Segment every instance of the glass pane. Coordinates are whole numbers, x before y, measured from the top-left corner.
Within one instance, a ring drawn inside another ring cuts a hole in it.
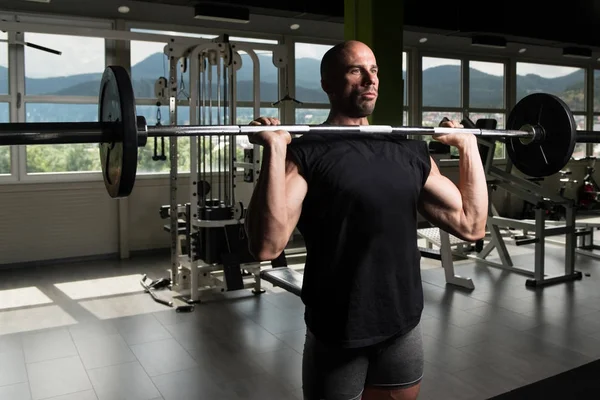
[[[321,124],[325,122],[329,114],[329,109],[296,109],[295,114],[295,124],[312,125]]]
[[[322,103],[329,104],[328,98],[321,87],[320,74],[320,64],[323,54],[333,46],[307,43],[295,43],[295,77],[296,99],[305,103]]]
[[[438,126],[442,119],[445,117],[451,120],[459,121],[460,122],[463,118],[463,114],[460,112],[432,111],[434,112],[423,112],[421,126],[431,126],[433,127]],[[416,138],[424,140],[429,143],[432,139],[432,135],[421,135]],[[451,155],[458,156],[458,153],[454,147],[451,147]]]
[[[58,55],[25,46],[25,87],[27,95],[45,95],[98,96],[101,76],[105,68],[105,40],[101,38],[68,36],[62,35],[31,33],[25,33],[25,41],[50,48],[63,53]]]
[[[170,142],[169,138],[164,138],[164,153],[162,147],[163,140],[160,138],[148,138],[146,146],[138,149],[138,174],[157,173],[167,173],[170,171],[169,146]],[[136,111],[138,116],[144,116],[148,126],[156,126],[160,117],[161,125],[170,125],[169,106],[163,106],[159,107],[153,106],[137,106]],[[190,137],[182,137],[177,140],[178,152],[178,172],[190,172],[190,167],[189,159],[190,151]],[[189,107],[185,106],[179,106],[177,110],[178,125],[189,125],[190,120]],[[157,156],[165,155],[167,160],[154,160],[155,152]]]
[[[498,122],[497,123],[496,129],[504,129],[505,125],[505,114],[501,113],[469,113],[469,117],[472,121],[476,123],[478,119],[494,119]]]
[[[250,148],[254,147],[249,141],[247,136],[236,136],[236,158],[238,162],[244,162],[244,149]],[[241,108],[237,108],[237,119],[236,123],[240,125],[246,125],[250,123],[254,118],[253,108],[243,108],[239,107]],[[260,108],[260,116],[280,118],[280,112],[279,108]]]
[[[477,122],[477,120],[482,119],[496,119],[497,123],[496,129],[505,129],[505,114],[501,113],[470,113],[469,117],[473,122]],[[505,148],[503,143],[497,142],[495,147],[495,151],[494,158],[497,159],[503,159],[505,156]]]
[[[600,129],[600,116],[594,116],[593,124],[594,122],[593,130],[595,131],[599,131]],[[596,157],[600,157],[600,144],[593,144],[593,151],[592,156]]]
[[[0,146],[0,175],[5,175],[11,173],[11,157],[10,146]],[[9,113],[9,103],[0,103],[0,122],[3,123],[10,122]]]
[[[460,122],[463,118],[462,112],[438,111],[431,111],[429,112],[423,112],[422,115],[422,123],[421,121],[422,126],[438,126],[444,117],[449,118],[447,119],[454,120]]]
[[[460,107],[462,98],[461,87],[461,61],[456,59],[449,59],[433,57],[422,57],[422,67],[423,71],[422,76],[422,105],[425,107]]]
[[[403,126],[409,126],[409,115],[407,110],[406,109],[403,113]]]
[[[278,87],[278,69],[273,63],[273,53],[270,51],[259,51],[255,51],[258,58],[258,65],[260,72],[260,84],[259,88],[260,92],[260,101],[267,102],[275,102],[279,100]],[[239,51],[242,61],[242,67],[236,72],[237,82],[237,101],[254,101],[254,63],[250,56],[244,51]],[[213,73],[213,82],[217,83],[216,70]]]
[[[405,107],[409,105],[408,100],[408,72],[407,74],[408,69],[407,62],[408,64],[407,52],[403,52],[403,59],[402,63],[403,67],[403,78],[404,84],[403,83],[404,99],[403,101]],[[403,120],[406,121],[406,118]]]
[[[474,61],[470,61],[469,80],[469,106],[473,108],[504,108],[504,63]]]
[[[567,67],[550,65],[523,63],[517,63],[517,102],[528,94],[539,92],[554,94],[563,100],[569,107],[573,111],[585,111],[585,70],[581,68]]]
[[[162,77],[169,79],[169,64],[167,56],[164,52],[165,44],[161,42],[131,41],[130,48],[131,77],[136,99],[146,98],[155,99],[155,85],[158,79]],[[181,100],[187,100],[190,94],[189,85],[189,68],[183,75],[182,80],[181,65],[181,61],[178,61],[177,66],[178,95],[177,98]]]
[[[573,153],[572,158],[582,158],[586,157],[586,143],[576,143]],[[586,117],[583,115],[574,115],[574,119],[577,126],[577,130],[586,130]]]
[[[9,84],[8,61],[8,43],[4,42],[0,42],[0,94],[9,94]],[[0,31],[0,39],[7,40],[7,33]]]
[[[600,70],[595,70],[594,73],[594,112],[599,112],[600,110]]]
[[[56,145],[44,145],[26,146],[26,173],[37,173],[86,172],[101,171],[99,151],[98,144],[60,144]],[[98,106],[94,104],[63,104],[41,103],[26,103],[25,107],[26,117],[26,122],[96,122],[98,115]]]

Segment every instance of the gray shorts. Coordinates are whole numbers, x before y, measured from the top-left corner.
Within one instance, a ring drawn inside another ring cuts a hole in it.
[[[391,388],[407,388],[417,384],[422,380],[424,366],[422,337],[420,325],[416,327],[404,335],[370,347],[357,349],[332,349],[317,341],[313,334],[307,330],[303,359],[303,391],[305,400],[359,400],[365,386],[374,386]]]

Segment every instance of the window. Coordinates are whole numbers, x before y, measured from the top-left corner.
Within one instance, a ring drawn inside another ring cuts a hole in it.
[[[25,65],[25,104],[26,122],[93,122],[98,120],[98,96],[101,77],[105,67],[105,40],[100,38],[67,36],[50,34],[24,33],[25,41],[61,51],[62,56],[29,47],[24,47]],[[26,173],[31,174],[63,173],[68,172],[92,172],[101,171],[98,144],[62,144],[60,145],[46,145],[26,146]]]
[[[161,125],[170,125],[170,120],[168,103],[158,105],[154,88],[159,77],[169,78],[167,57],[164,53],[164,44],[160,42],[131,41],[131,55],[132,77],[136,98],[138,115],[144,116],[149,126],[156,125],[160,119]],[[272,51],[256,50],[260,69],[259,85],[261,106],[259,115],[255,116],[253,111],[254,99],[254,70],[253,61],[246,51],[239,50],[243,65],[236,72],[236,124],[247,124],[260,115],[279,117],[279,109],[271,107],[271,103],[278,101],[278,68],[273,64]],[[198,124],[224,124],[225,90],[222,63],[220,69],[220,83],[216,65],[212,65],[212,92],[205,94],[204,108],[200,107],[199,110],[212,110],[212,115],[202,114],[206,119],[198,118]],[[169,152],[169,138],[164,138],[166,160],[154,160],[155,150],[157,155],[162,155],[162,138],[150,138],[146,147],[139,151],[138,173],[168,173],[170,169]],[[182,75],[178,67],[178,125],[190,125],[190,112],[189,103],[190,89],[189,70]],[[178,172],[190,172],[190,137],[181,137],[178,141]],[[243,161],[243,149],[250,146],[248,139],[239,135],[236,139],[238,161]],[[205,145],[205,152],[211,152],[219,146],[228,146],[221,137],[221,144],[216,137]],[[274,44],[278,42],[249,38],[231,37],[230,41],[254,42]],[[217,171],[217,160],[215,156],[213,171]],[[206,35],[194,34],[195,37],[215,37]],[[209,75],[207,71],[204,76],[208,85]],[[217,87],[220,87],[220,98],[217,98]],[[220,99],[220,113],[216,111]],[[179,35],[178,31],[166,33]]]
[[[11,174],[11,159],[10,146],[0,146],[0,175],[4,175]],[[10,122],[9,113],[9,103],[0,103],[0,123]]]
[[[594,112],[593,121],[593,126],[592,130],[596,131],[600,129],[600,70],[594,70],[594,74],[593,97],[593,114]],[[593,149],[592,154],[595,158],[600,156],[600,144],[593,144]]]
[[[474,122],[480,119],[495,119],[497,122],[497,129],[504,129],[505,125],[506,106],[504,90],[505,84],[505,68],[504,63],[469,60],[469,80],[468,85],[469,89],[468,116]],[[504,144],[497,142],[496,144],[494,158],[501,159],[505,157]]]
[[[539,92],[554,94],[563,100],[571,110],[574,116],[579,129],[585,129],[586,94],[585,71],[583,68],[539,64],[523,63],[517,63],[517,102],[528,94]],[[575,158],[585,157],[586,151],[586,143],[576,144],[573,156]]]
[[[403,52],[403,59],[402,63],[403,67],[403,97],[404,97],[403,104],[403,126],[409,126],[409,110],[408,87],[408,57],[407,52]]]
[[[433,57],[423,57],[422,60],[422,102],[423,108],[437,108],[441,109],[458,108],[462,107],[461,100],[462,95],[461,84],[461,61],[456,59],[449,59]]]
[[[433,57],[422,57],[422,105],[421,126],[438,126],[440,121],[445,117],[450,119],[459,121],[463,119],[462,103],[461,76],[461,61],[456,59],[452,59]],[[432,140],[431,136],[426,135],[418,137],[428,142]],[[458,154],[452,149],[454,155]]]
[[[324,123],[327,118],[329,114],[329,109],[309,109],[303,108],[301,109],[296,109],[295,118],[296,124],[309,125],[315,125]]]
[[[170,76],[168,59],[164,51],[165,44],[161,42],[130,41],[130,50],[131,79],[136,99],[136,110],[137,114],[145,117],[148,126],[155,126],[159,121],[163,125],[170,125],[169,104],[158,104],[155,92],[155,85],[159,78],[163,77],[168,80]],[[164,138],[164,155],[168,158],[164,160],[154,160],[155,150],[157,155],[163,155],[162,146],[163,140],[159,138],[149,138],[146,146],[138,149],[138,165],[137,174],[162,173],[170,173],[169,148],[170,138]],[[177,106],[178,124],[183,125],[189,124],[189,69],[182,77],[181,70],[181,61],[178,61],[177,68],[178,89],[177,98],[179,102]],[[189,172],[190,137],[182,137],[177,140],[178,154],[178,172]]]
[[[263,103],[273,103],[279,100],[278,85],[279,80],[278,77],[279,69],[273,64],[273,51],[254,50],[258,59],[258,66],[260,69],[260,78],[259,82],[260,100]],[[242,67],[236,71],[237,85],[237,102],[249,102],[253,104],[254,100],[254,62],[248,53],[244,51],[239,51],[242,62]],[[213,73],[213,81],[217,82],[216,69]],[[238,116],[246,110],[238,108]],[[245,109],[251,111],[252,108]]]
[[[0,95],[7,95],[9,92],[9,84],[8,61],[8,43],[4,41],[7,40],[7,33],[0,31]]]
[[[0,122],[5,123],[10,121],[9,109],[10,109],[8,101],[11,99],[8,97],[9,91],[8,55],[8,46],[7,42],[0,41]],[[0,175],[4,175],[11,174],[11,150],[10,146],[2,146],[0,149]],[[7,40],[7,33],[0,31],[0,40]]]
[[[326,119],[329,112],[329,101],[325,93],[321,88],[320,71],[320,65],[323,55],[333,46],[320,44],[304,43],[299,42],[295,44],[295,98],[304,103],[302,108],[296,108],[295,117],[296,124],[321,123]]]

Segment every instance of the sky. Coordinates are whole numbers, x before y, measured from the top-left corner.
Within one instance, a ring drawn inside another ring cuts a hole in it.
[[[82,37],[32,33],[25,33],[25,41],[48,47],[63,52],[61,56],[25,47],[26,73],[27,77],[49,77],[64,76],[91,72],[98,73],[103,71],[105,67],[104,54],[104,42],[102,38]],[[565,75],[574,71],[574,68],[531,64],[519,64],[517,70],[518,75],[534,73],[544,77],[555,77]],[[131,47],[131,61],[133,65],[155,52],[162,52],[164,44],[159,42],[134,42]],[[320,59],[330,46],[299,43],[296,47],[296,58],[302,58],[306,57]],[[494,75],[502,75],[502,65],[489,63],[478,63],[472,67]],[[457,61],[437,58],[423,58],[423,69],[440,65],[457,64]],[[0,65],[7,66],[7,44],[0,42]],[[0,39],[6,39],[6,34],[0,31]],[[231,37],[231,40],[239,40],[243,38]],[[201,36],[189,34],[185,36]],[[164,32],[168,34],[174,32]]]

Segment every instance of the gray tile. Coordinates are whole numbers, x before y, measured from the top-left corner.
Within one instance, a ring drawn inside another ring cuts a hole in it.
[[[123,338],[118,334],[104,336],[92,336],[78,335],[74,341],[84,365],[86,369],[97,368],[136,361],[137,359]]]
[[[165,400],[184,400],[195,399],[202,400],[223,399],[223,392],[211,375],[207,374],[207,371],[200,369],[191,369],[157,376],[151,378]],[[226,380],[223,376],[220,381]]]
[[[59,396],[50,398],[44,400],[98,400],[98,398],[95,393],[94,390],[88,390],[80,392]]]
[[[459,349],[450,346],[438,340],[427,335],[423,335],[424,359],[432,365],[446,372],[454,372],[464,370],[483,362],[476,355],[470,354]]]
[[[227,400],[259,400],[270,399],[293,400],[295,396],[276,378],[267,375],[267,376],[254,377],[231,381],[217,384],[217,387],[221,390],[222,394],[218,399]]]
[[[33,363],[65,357],[78,356],[78,353],[68,329],[66,328],[59,328],[40,331],[33,333],[25,334],[22,338],[23,349],[25,357],[26,363]]]
[[[173,338],[164,327],[152,314],[142,314],[128,317],[118,318],[113,321],[118,331],[129,345],[133,345]]]
[[[27,382],[28,379],[24,356],[21,349],[19,349],[10,351],[0,352],[0,386],[10,385]]]
[[[12,385],[4,386],[0,386],[0,400],[32,400],[29,384],[25,383],[20,383]]]
[[[200,346],[187,350],[196,362],[200,370],[215,381],[240,379],[260,375],[266,373],[265,369],[259,364],[256,353],[250,354],[233,349],[222,342],[218,340],[208,340]]]
[[[104,336],[114,335],[119,333],[115,323],[111,320],[95,320],[97,321],[92,321],[81,323],[68,327],[72,337],[74,340],[92,338]]]
[[[303,329],[295,331],[287,332],[275,335],[278,339],[285,343],[288,346],[293,349],[297,352],[301,354],[303,353],[306,336],[306,329]]]
[[[295,313],[304,314],[305,307],[300,297],[295,295],[288,292],[283,292],[281,293],[270,293],[264,294],[260,297],[265,300],[271,303],[277,307],[289,313]]]
[[[474,399],[487,399],[486,392],[482,392],[469,383],[448,372],[446,372],[426,362],[424,368],[424,374],[420,391],[423,397],[428,397],[432,399],[457,400]]]
[[[482,317],[484,321],[492,321],[520,331],[530,329],[540,324],[540,322],[525,315],[503,308],[496,306],[489,305],[487,306],[467,310],[466,312],[474,314]]]
[[[160,396],[160,393],[142,367],[138,362],[129,363],[93,369],[88,371],[89,376],[99,400],[118,400],[122,399],[141,400],[149,400]]]
[[[580,331],[573,330],[567,326],[558,326],[547,324],[543,324],[524,332],[526,333],[550,343],[578,352],[584,355],[596,358],[600,358],[600,340],[586,334]]]
[[[74,393],[92,389],[92,386],[89,380],[83,365],[79,357],[68,357],[53,360],[27,364],[28,373],[31,389],[33,400]]]
[[[274,377],[281,385],[285,385],[289,391],[302,388],[302,356],[292,349],[284,349],[263,353],[256,355],[255,361],[270,375]]]
[[[22,334],[11,334],[9,335],[0,335],[0,353],[11,351],[22,351]]]
[[[197,363],[185,349],[174,339],[168,339],[159,341],[131,346],[131,349],[149,376],[154,376],[193,368],[197,367]]]

